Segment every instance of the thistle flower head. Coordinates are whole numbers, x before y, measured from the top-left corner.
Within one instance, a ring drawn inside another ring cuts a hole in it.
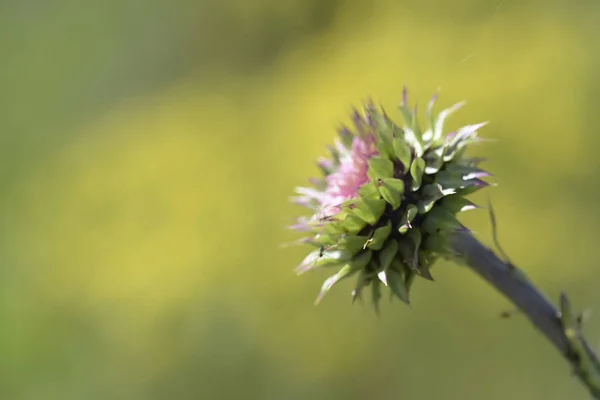
[[[318,163],[322,177],[311,180],[313,187],[295,189],[298,195],[293,201],[312,210],[312,216],[300,218],[293,228],[308,234],[300,241],[316,247],[296,269],[299,274],[317,268],[338,269],[323,284],[317,302],[340,280],[356,275],[356,283],[352,293],[353,299],[360,297],[363,289],[370,286],[374,305],[378,305],[382,286],[387,286],[396,297],[408,304],[412,281],[418,276],[432,280],[430,269],[436,259],[454,256],[448,239],[454,231],[466,229],[456,219],[457,213],[477,207],[463,196],[488,185],[480,179],[490,175],[476,166],[481,160],[467,157],[464,151],[469,144],[478,141],[477,132],[485,123],[468,125],[447,134],[443,132],[445,119],[464,104],[459,103],[434,115],[433,108],[436,96],[429,102],[426,110],[427,130],[422,130],[417,119],[417,110],[408,108],[406,88],[399,108],[405,123],[400,127],[381,109],[368,102],[363,108],[363,112],[353,111],[353,129],[341,128],[333,146],[329,147],[330,158],[321,158]]]

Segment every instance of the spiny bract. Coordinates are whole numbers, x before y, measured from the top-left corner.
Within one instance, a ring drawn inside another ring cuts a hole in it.
[[[354,301],[366,286],[371,285],[373,304],[377,307],[381,294],[381,284],[386,285],[397,298],[409,303],[409,291],[414,278],[418,276],[431,280],[430,268],[437,258],[455,256],[449,244],[449,237],[454,231],[466,229],[456,220],[456,213],[477,207],[463,196],[489,185],[480,178],[490,175],[477,167],[481,160],[467,157],[464,151],[469,144],[478,141],[477,131],[487,123],[468,125],[444,136],[443,128],[445,120],[465,103],[459,103],[434,115],[433,108],[436,96],[431,99],[426,110],[428,129],[423,131],[417,121],[417,112],[408,108],[405,88],[400,109],[405,123],[401,128],[390,119],[382,108],[377,109],[372,103],[363,106],[363,116],[355,110],[352,116],[354,131],[341,127],[334,146],[328,147],[332,157],[320,159],[318,165],[324,177],[311,180],[314,188],[296,188],[298,195],[293,201],[312,210],[315,214],[309,218],[300,218],[293,228],[310,234],[300,241],[316,247],[296,269],[299,274],[320,267],[339,268],[322,286],[317,302],[340,280],[356,275],[357,279],[352,295]]]

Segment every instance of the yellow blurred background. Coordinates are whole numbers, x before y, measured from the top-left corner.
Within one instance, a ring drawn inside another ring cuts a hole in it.
[[[597,108],[600,101],[600,3],[593,1],[441,0],[368,2],[356,0],[189,0],[21,1],[0,2],[0,398],[9,400],[208,399],[585,399],[587,395],[551,346],[519,315],[504,321],[498,315],[512,307],[467,269],[442,262],[433,270],[436,282],[416,281],[411,307],[385,301],[379,319],[367,303],[350,305],[351,283],[341,284],[317,308],[312,305],[326,271],[297,277],[292,272],[308,249],[279,246],[298,237],[285,229],[304,210],[287,202],[294,188],[318,172],[314,163],[352,107],[371,97],[392,112],[406,83],[412,100],[424,105],[440,86],[439,109],[464,99],[468,104],[449,125],[490,120],[481,135],[495,140],[472,151],[490,159],[486,166],[500,185],[472,196],[484,205],[490,197],[495,205],[503,247],[553,299],[565,289],[578,307],[595,309],[600,304],[596,208],[600,197],[600,161],[594,152],[600,145]],[[490,225],[486,211],[475,211],[462,220],[490,244]],[[592,344],[600,346],[600,319],[592,318],[585,327]]]

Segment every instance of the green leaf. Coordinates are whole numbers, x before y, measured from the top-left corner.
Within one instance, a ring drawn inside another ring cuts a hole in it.
[[[368,163],[369,167],[369,171],[372,175],[369,177],[373,180],[377,180],[377,178],[392,178],[394,175],[394,166],[392,161],[386,158],[383,158],[378,156],[374,156],[369,159]]]
[[[334,222],[328,222],[324,223],[323,227],[323,231],[327,234],[332,236],[339,235],[343,233],[344,233],[344,229],[342,223],[336,221]]]
[[[361,231],[367,224],[366,222],[357,216],[353,215],[348,215],[341,224],[345,232],[355,234]]]
[[[436,141],[442,138],[443,132],[444,123],[447,117],[448,117],[454,113],[459,109],[467,103],[465,102],[460,102],[442,111],[441,111],[436,120],[434,128],[433,140]]]
[[[440,255],[430,251],[425,248],[425,244],[424,242],[419,251],[419,255],[420,267],[421,269],[426,268],[430,269],[438,258],[440,257]]]
[[[422,135],[422,131],[419,125],[417,115],[417,108],[416,105],[412,113],[413,117],[411,123],[411,129],[414,133],[415,137],[419,142],[422,146],[424,143],[423,137]]]
[[[487,158],[475,157],[473,158],[464,158],[459,161],[458,162],[462,165],[473,167],[476,167],[483,162],[487,161]]]
[[[403,137],[398,136],[393,139],[393,147],[395,154],[397,158],[402,164],[407,171],[410,166],[412,158],[411,150],[408,144]]]
[[[343,222],[346,217],[351,214],[348,213],[344,210],[340,210],[340,211],[333,215],[328,216],[324,216],[326,217],[322,219],[324,222],[329,221],[327,220],[332,221]]]
[[[469,145],[477,143],[481,141],[477,136],[477,130],[487,124],[485,122],[480,124],[466,126],[458,130],[456,134],[449,140],[449,143],[446,148],[446,152],[444,156],[444,161],[449,161],[453,159],[463,157],[465,150]]]
[[[375,225],[382,215],[384,211],[387,204],[385,200],[380,198],[379,199],[362,198],[355,205],[351,210],[351,212],[366,222],[371,225]]]
[[[411,126],[413,122],[413,118],[415,117],[412,111],[408,106],[408,105],[405,98],[404,97],[399,107],[401,113],[404,121],[405,125]]]
[[[319,247],[324,246],[329,246],[337,244],[339,240],[339,235],[331,235],[321,232],[314,237],[314,244]]]
[[[454,189],[449,189],[443,190],[440,184],[434,183],[433,184],[429,184],[423,187],[422,194],[423,192],[423,200],[418,201],[417,206],[420,214],[424,214],[430,211],[438,200],[442,198],[447,195],[454,193]]]
[[[346,126],[342,126],[338,129],[338,133],[341,142],[346,149],[351,149],[353,143],[354,135]]]
[[[380,154],[390,159],[394,158],[394,154],[392,142],[396,127],[392,121],[384,115],[377,112],[373,112],[372,115],[376,125],[376,133],[379,139],[377,142],[377,144]]]
[[[462,180],[467,180],[475,178],[481,178],[491,176],[491,174],[484,170],[480,168],[473,166],[465,165],[454,162],[446,163],[444,170],[450,174],[456,176],[460,176]]]
[[[356,132],[355,136],[359,138],[364,138],[365,136],[369,131],[370,130],[368,125],[366,124],[365,119],[359,112],[358,110],[354,109],[351,118],[354,125],[354,128]]]
[[[370,279],[369,275],[364,268],[359,273],[355,287],[352,292],[352,302],[354,303],[356,299],[361,299],[362,292],[363,288],[367,286],[369,283]]]
[[[418,190],[421,185],[422,179],[423,173],[424,175],[425,162],[422,158],[418,157],[413,160],[411,166],[410,171],[412,178],[412,190],[414,191]]]
[[[341,268],[339,272],[332,276],[331,276],[325,280],[321,288],[320,292],[315,301],[315,305],[320,303],[323,298],[328,291],[336,284],[341,280],[348,277],[357,272],[357,270],[353,270],[351,265],[347,264]]]
[[[423,244],[423,249],[427,251],[432,253],[437,254],[444,256],[453,256],[454,254],[450,244],[448,235],[442,234],[430,234],[427,238]]]
[[[441,185],[445,189],[457,189],[464,185],[464,182],[459,174],[453,174],[447,171],[441,171],[435,175],[435,182]]]
[[[366,244],[370,237],[364,236],[346,236],[339,240],[339,244],[338,247],[354,255],[366,248]]]
[[[464,197],[458,194],[453,194],[443,198],[439,203],[441,207],[442,207],[454,215],[460,212],[471,210],[478,208],[479,207]]]
[[[349,262],[353,269],[364,269],[371,260],[372,254],[371,250],[367,250],[363,252],[356,256]]]
[[[463,196],[465,196],[473,193],[490,185],[486,182],[481,180],[476,179],[478,180],[474,180],[468,181],[469,185],[465,187],[458,190],[457,193]]]
[[[376,314],[379,314],[379,303],[381,299],[381,291],[380,282],[378,279],[374,279],[376,280],[373,280],[371,285],[373,306],[375,310]]]
[[[415,271],[411,270],[407,271],[405,271],[405,285],[408,291],[410,292],[410,289],[413,283],[416,276],[416,275]]]
[[[327,266],[335,266],[343,264],[352,258],[352,254],[344,251],[324,251],[320,249],[308,254],[298,267],[296,269],[296,273],[299,275],[316,268]]]
[[[389,186],[392,187],[402,193],[404,192],[404,183],[401,179],[389,178],[388,178],[383,180],[384,183]]]
[[[464,179],[460,173],[453,173],[449,171],[445,171],[443,170],[436,174],[435,182],[440,184],[444,189],[463,189],[473,187],[477,187],[488,186],[487,183],[478,178]]]
[[[391,268],[389,268],[382,272],[385,276],[385,282],[395,296],[403,302],[409,305],[409,294],[404,281],[401,273]]]
[[[431,175],[437,173],[441,169],[444,164],[443,161],[444,147],[440,147],[435,149],[432,149],[424,154],[424,159],[426,164],[425,169],[425,174]]]
[[[409,204],[405,213],[401,216],[400,222],[399,233],[404,234],[411,228],[411,224],[415,217],[417,216],[418,210],[417,206],[413,205],[414,204]]]
[[[421,242],[421,235],[419,229],[411,229],[406,236],[406,240],[399,240],[399,251],[406,266],[412,269],[417,269],[419,262],[418,257],[418,253]]]
[[[318,191],[325,191],[327,188],[327,182],[325,178],[319,177],[320,178],[315,178],[311,179],[311,182],[315,187]]]
[[[360,198],[379,199],[380,197],[377,184],[374,182],[368,182],[361,185],[361,186],[358,190],[358,194]]]
[[[380,140],[378,141],[377,142],[377,148],[380,155],[381,156],[387,159],[391,160],[395,159],[395,154],[392,146],[390,141],[390,145],[386,144],[384,141]]]
[[[431,199],[427,200],[419,201],[418,204],[419,214],[424,214],[428,212],[432,209],[435,204],[435,199]]]
[[[334,146],[328,145],[327,148],[330,154],[330,158],[336,168],[336,170],[340,163],[340,155],[336,147]]]
[[[443,208],[439,207],[434,207],[434,209],[427,213],[423,222],[422,229],[426,232],[432,234],[443,232],[450,232],[464,229],[464,228],[452,213],[449,212]]]
[[[488,122],[481,123],[469,125],[464,126],[457,130],[456,134],[451,138],[448,144],[448,148],[455,148],[459,147],[461,143],[472,139],[477,136],[477,131],[488,124]]]
[[[420,128],[418,124],[416,113],[416,109],[413,111],[408,108],[406,93],[404,89],[403,95],[403,99],[399,107],[403,117],[405,125],[403,129],[404,131],[404,138],[412,147],[415,151],[416,155],[420,157],[423,153],[424,149],[424,144]]]
[[[394,240],[389,240],[387,244],[379,254],[380,266],[384,270],[390,267],[396,256],[398,251],[398,243]]]
[[[416,229],[415,229],[408,232],[407,236],[414,244],[417,249],[420,246],[422,237],[421,234],[420,230]]]
[[[401,180],[392,178],[388,178],[382,180],[379,186],[379,191],[381,195],[385,200],[385,201],[391,205],[393,210],[395,210],[399,208],[401,204],[403,196],[404,188],[404,182]]]
[[[318,168],[319,168],[322,175],[327,176],[333,173],[335,170],[332,163],[330,165],[329,160],[321,159],[317,164]]]
[[[434,279],[430,271],[430,268],[426,266],[420,266],[417,270],[418,276],[430,281],[433,281]]]
[[[424,153],[425,147],[424,149],[424,144],[420,135],[420,132],[416,132],[412,129],[404,126],[404,138],[407,143],[411,146],[414,151],[416,157],[421,157]]]
[[[418,262],[414,257],[416,253],[413,242],[409,240],[400,240],[398,244],[399,246],[399,252],[402,261],[408,268],[412,269],[416,269]]]
[[[369,262],[372,254],[371,251],[366,251],[353,258],[351,261],[346,264],[334,275],[326,279],[322,286],[321,290],[316,300],[315,299],[315,304],[319,303],[327,292],[336,284],[341,280],[351,276],[358,271],[363,269]]]
[[[437,91],[429,102],[426,109],[426,118],[428,125],[429,129],[423,135],[424,140],[430,141],[434,140],[433,134],[435,125],[435,118],[433,113],[433,109],[437,96]]]
[[[392,224],[391,226],[391,221],[388,221],[386,225],[378,228],[374,231],[373,236],[369,239],[366,246],[374,250],[381,250],[385,243],[391,232]]]

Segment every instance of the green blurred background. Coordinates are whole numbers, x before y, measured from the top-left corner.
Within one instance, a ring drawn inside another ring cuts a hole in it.
[[[600,302],[596,208],[600,197],[598,105],[600,101],[600,5],[597,1],[437,0],[408,1],[312,0],[165,0],[45,1],[0,1],[0,396],[3,400],[206,399],[584,399],[588,397],[553,348],[522,317],[498,318],[510,305],[465,268],[440,263],[434,271],[436,282],[417,281],[411,307],[385,302],[379,319],[367,304],[350,306],[350,282],[333,291],[319,307],[312,306],[325,272],[295,278],[293,270],[308,249],[279,247],[297,236],[285,229],[302,209],[287,203],[293,189],[318,172],[313,164],[353,106],[370,97],[393,110],[406,83],[422,105],[441,86],[438,110],[465,98],[469,105],[453,118],[450,125],[491,120],[481,135],[497,140],[473,150],[486,158],[499,186],[473,196],[476,201],[494,200],[501,238],[505,249],[553,299],[565,289],[578,307],[595,309]],[[480,211],[465,216],[463,221],[489,243],[491,235],[487,213]],[[600,345],[600,319],[592,318],[585,328],[593,346]]]

